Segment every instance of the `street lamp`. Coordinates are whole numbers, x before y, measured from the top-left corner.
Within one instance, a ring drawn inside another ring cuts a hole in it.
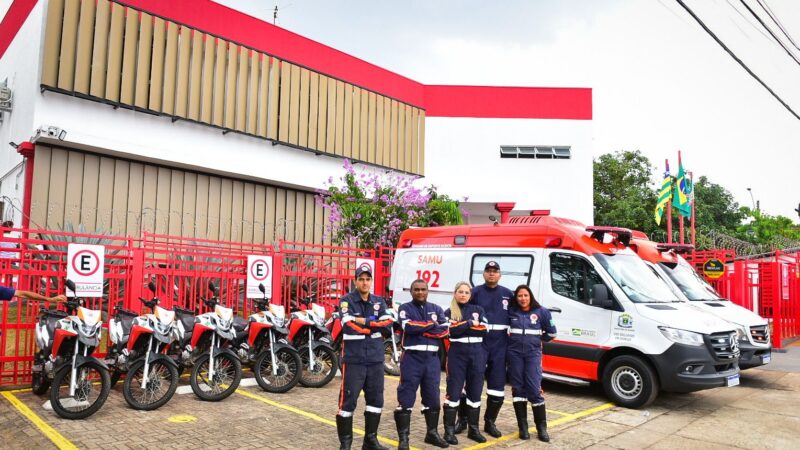
[[[752,192],[752,189],[749,187],[747,187],[747,191],[749,192],[751,199],[751,200],[753,207],[753,211],[755,211],[757,210],[756,206]]]

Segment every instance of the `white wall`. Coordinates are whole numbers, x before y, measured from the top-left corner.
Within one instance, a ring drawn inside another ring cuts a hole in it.
[[[24,179],[17,183],[17,176],[25,169],[19,164],[24,160],[8,142],[14,142],[18,144],[31,138],[35,131],[34,118],[35,99],[39,94],[39,68],[42,33],[43,10],[46,2],[39,1],[0,60],[0,81],[7,79],[14,96],[12,113],[3,112],[3,121],[0,125],[0,179],[2,183],[0,187],[0,196],[9,197],[16,208],[10,208],[13,214],[7,211],[4,218],[13,220],[18,227],[21,223],[21,215],[17,208],[21,209],[24,185]]]
[[[458,198],[467,196],[470,202],[516,202],[516,209],[550,209],[552,214],[579,220],[587,224],[593,224],[592,121],[562,120],[451,118],[426,118],[425,166],[426,182],[434,184],[442,192]],[[568,160],[542,159],[500,159],[500,145],[570,145],[572,157]]]

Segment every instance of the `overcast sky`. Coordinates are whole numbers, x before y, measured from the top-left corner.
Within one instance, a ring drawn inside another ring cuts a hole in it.
[[[673,173],[677,171],[677,150],[681,149],[685,168],[726,187],[740,204],[752,205],[748,186],[764,212],[774,215],[781,214],[799,222],[795,209],[800,201],[800,123],[711,39],[675,0],[569,0],[441,1],[417,0],[379,1],[279,0],[277,25],[426,84],[444,84],[573,87],[593,88],[595,156],[618,150],[641,150],[663,172],[664,159],[668,157]],[[739,0],[685,0],[689,7],[760,77],[800,115],[800,67],[767,33]],[[792,38],[800,45],[800,0],[760,0],[772,10]],[[220,0],[224,4],[272,22],[275,0]],[[745,0],[787,45],[800,61],[800,51],[787,41],[756,0]]]

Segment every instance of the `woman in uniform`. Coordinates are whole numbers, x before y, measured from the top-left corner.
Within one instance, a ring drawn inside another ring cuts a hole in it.
[[[515,291],[509,310],[509,337],[507,355],[508,373],[512,388],[513,404],[518,425],[520,439],[529,440],[526,403],[531,402],[534,419],[539,441],[549,442],[546,419],[545,402],[541,388],[542,372],[542,343],[556,338],[556,328],[549,311],[538,303],[528,285],[519,285]]]
[[[471,286],[466,282],[460,282],[456,285],[450,308],[444,312],[450,327],[450,346],[447,354],[446,375],[446,399],[444,407],[444,440],[456,446],[459,442],[455,435],[455,422],[463,390],[466,394],[468,438],[480,443],[485,442],[486,438],[480,432],[478,424],[480,409],[480,402],[486,365],[486,354],[482,344],[483,338],[487,332],[487,320],[482,307],[469,303],[471,295]]]

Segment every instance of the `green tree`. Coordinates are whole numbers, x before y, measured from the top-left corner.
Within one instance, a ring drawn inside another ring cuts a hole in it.
[[[643,231],[649,235],[658,229],[653,219],[657,196],[655,182],[652,177],[655,169],[647,157],[638,151],[618,151],[612,154],[605,154],[595,159],[593,164],[594,182],[594,220],[597,225],[618,226]]]
[[[739,225],[736,230],[736,235],[741,239],[757,244],[767,245],[776,248],[796,247],[800,245],[800,226],[794,224],[790,218],[783,216],[770,216],[758,210],[752,210],[746,207],[741,208],[742,215],[752,219],[749,223]]]
[[[694,184],[695,208],[695,222],[696,228],[701,228],[733,234],[741,224],[745,216],[738,203],[734,201],[732,194],[725,188],[708,180],[706,176],[701,176]]]

